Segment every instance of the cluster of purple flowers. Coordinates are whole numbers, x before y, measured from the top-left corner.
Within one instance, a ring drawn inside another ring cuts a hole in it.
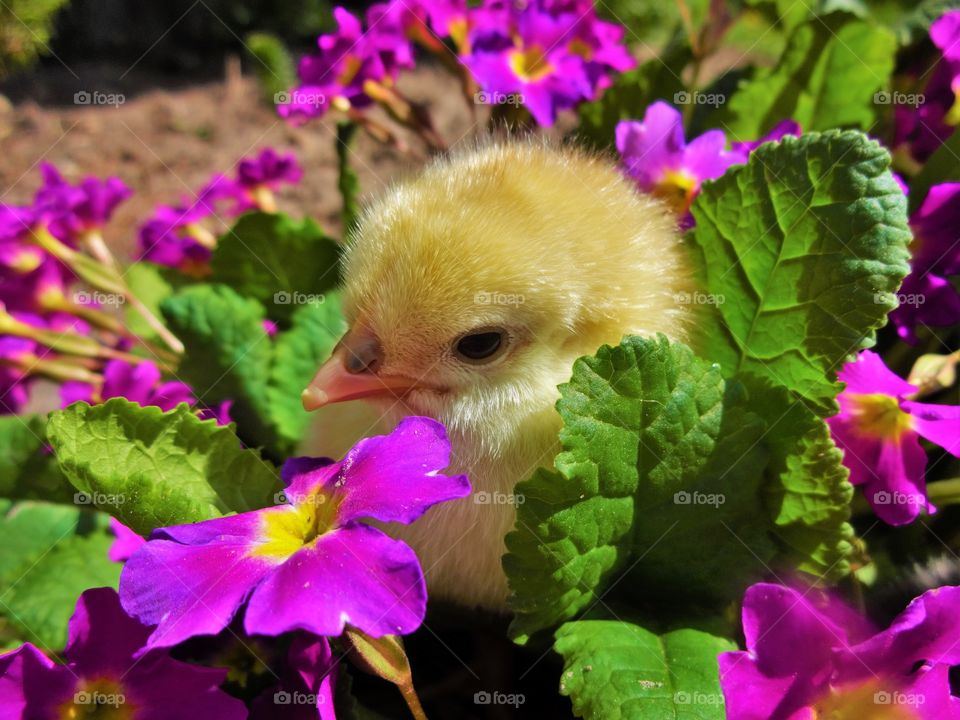
[[[146,260],[196,275],[205,274],[211,251],[216,244],[216,236],[203,222],[211,218],[233,217],[254,209],[276,212],[274,193],[283,183],[295,184],[302,178],[302,169],[293,154],[281,154],[267,147],[254,157],[242,159],[237,165],[235,177],[231,178],[221,174],[215,176],[191,199],[185,199],[177,205],[159,206],[152,217],[139,228],[139,256]]]
[[[192,524],[156,529],[146,542],[117,523],[118,541],[111,556],[125,562],[118,596],[110,589],[89,590],[81,598],[71,624],[65,666],[52,661],[30,644],[0,657],[0,707],[27,717],[79,717],[92,695],[103,705],[120,702],[133,718],[246,718],[245,706],[219,689],[226,671],[190,665],[172,659],[166,650],[196,636],[218,636],[241,611],[243,631],[252,637],[295,633],[284,667],[274,671],[279,684],[253,702],[251,718],[333,718],[334,661],[328,638],[341,635],[347,625],[374,638],[412,632],[423,622],[427,595],[422,570],[412,548],[362,521],[411,523],[435,504],[467,496],[471,491],[467,477],[441,475],[450,458],[450,446],[442,425],[430,419],[414,417],[403,420],[391,434],[362,440],[339,462],[323,458],[292,458],[283,466],[284,502],[273,507]],[[312,699],[306,706],[288,707],[283,695],[296,692]]]
[[[533,0],[524,3],[501,0],[487,0],[474,8],[462,0],[436,2],[393,0],[372,5],[367,11],[365,32],[359,19],[342,8],[334,9],[338,32],[318,38],[318,52],[303,59],[299,66],[300,85],[283,96],[277,108],[282,116],[297,120],[324,114],[331,106],[342,110],[368,107],[373,101],[370,91],[375,86],[393,87],[400,71],[414,66],[413,42],[449,58],[451,51],[439,41],[450,39],[458,60],[480,92],[475,96],[485,103],[523,105],[540,125],[552,126],[559,110],[575,108],[581,102],[593,100],[611,83],[611,74],[632,68],[637,64],[624,45],[624,27],[598,19],[592,0]]]
[[[742,619],[747,651],[726,652],[719,656],[721,684],[729,720],[797,720],[809,718],[899,718],[919,720],[947,720],[960,718],[960,699],[951,695],[949,668],[960,663],[960,633],[955,619],[960,608],[960,587],[946,586],[931,590],[914,599],[887,629],[879,631],[866,619],[834,597],[813,588],[803,590],[763,583],[748,587],[743,604]]]

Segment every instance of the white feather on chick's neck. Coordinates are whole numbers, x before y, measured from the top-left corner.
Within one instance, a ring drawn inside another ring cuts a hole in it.
[[[630,334],[649,336],[659,332],[684,341],[692,323],[692,308],[677,301],[678,294],[692,291],[692,278],[673,215],[657,201],[636,191],[609,160],[574,148],[515,141],[487,143],[434,161],[417,177],[398,183],[366,209],[346,250],[344,266],[344,308],[351,329],[344,342],[375,343],[378,356],[369,373],[389,384],[366,397],[390,425],[410,414],[431,416],[446,424],[454,452],[449,472],[469,474],[475,497],[436,506],[411,526],[390,526],[390,533],[410,543],[420,557],[432,597],[500,610],[505,608],[508,590],[501,564],[503,540],[516,520],[512,503],[475,503],[477,493],[510,495],[517,482],[530,476],[538,466],[552,466],[561,420],[554,407],[559,395],[557,385],[569,379],[574,361]],[[457,339],[475,329],[504,331],[505,347],[490,363],[467,362],[454,351]],[[337,401],[331,395],[313,405]]]

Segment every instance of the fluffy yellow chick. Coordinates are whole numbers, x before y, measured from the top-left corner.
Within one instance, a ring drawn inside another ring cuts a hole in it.
[[[540,466],[552,466],[561,420],[555,409],[559,384],[568,381],[575,358],[593,353],[604,343],[617,344],[624,334],[650,335],[659,332],[684,340],[692,311],[676,297],[691,290],[691,276],[673,217],[659,202],[637,192],[609,160],[572,148],[513,141],[487,144],[435,161],[417,177],[398,184],[366,209],[345,254],[344,306],[350,329],[302,396],[307,410],[362,397],[390,426],[406,415],[429,415],[447,426],[454,453],[450,470],[470,476],[474,497],[437,506],[412,525],[388,529],[414,547],[421,560],[431,595],[471,606],[504,609],[509,589],[501,565],[505,537],[514,524],[513,486]]]

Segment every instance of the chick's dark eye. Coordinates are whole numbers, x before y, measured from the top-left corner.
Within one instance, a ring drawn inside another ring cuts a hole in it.
[[[496,330],[490,330],[465,335],[458,340],[455,347],[457,355],[464,359],[476,362],[490,360],[495,356],[504,344],[504,332]]]

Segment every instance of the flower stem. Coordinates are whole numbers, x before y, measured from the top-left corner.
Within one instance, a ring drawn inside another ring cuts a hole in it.
[[[428,720],[420,702],[412,682],[400,685],[397,685],[413,717],[417,720]]]
[[[938,481],[931,483],[927,487],[927,494],[930,502],[939,507],[954,505],[960,504],[960,478],[953,478],[946,480]]]

